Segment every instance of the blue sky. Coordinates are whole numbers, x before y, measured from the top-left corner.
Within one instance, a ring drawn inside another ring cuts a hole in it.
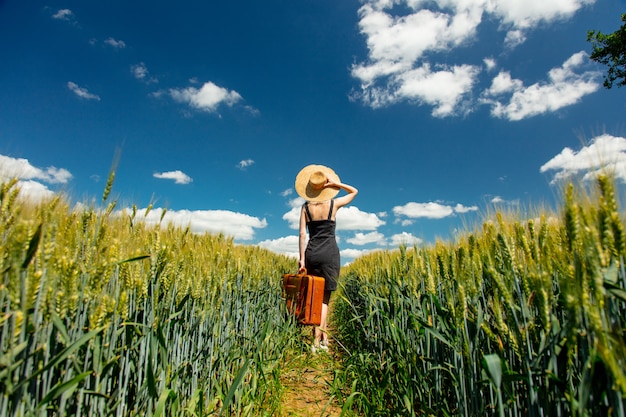
[[[119,200],[118,208],[154,206],[145,221],[154,222],[166,208],[165,221],[191,225],[194,232],[222,232],[245,244],[258,244],[280,253],[296,254],[299,201],[292,185],[298,170],[311,163],[331,166],[344,181],[360,189],[356,200],[338,214],[338,238],[344,264],[367,251],[408,243],[431,244],[437,239],[449,240],[495,209],[525,212],[526,208],[554,204],[561,180],[573,174],[585,176],[597,169],[599,159],[612,164],[621,180],[626,180],[625,89],[606,90],[601,84],[606,70],[588,59],[587,29],[615,32],[626,9],[625,0],[430,0],[356,0],[229,1],[34,1],[0,0],[0,176],[18,176],[23,194],[36,199],[62,190],[76,202],[98,205],[112,164],[118,159],[112,196]]]

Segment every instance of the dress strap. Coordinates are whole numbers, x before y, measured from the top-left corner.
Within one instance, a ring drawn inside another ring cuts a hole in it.
[[[312,217],[310,212],[309,209],[308,202],[305,202],[304,205],[305,210],[308,217],[309,221],[312,221]]]
[[[334,204],[334,200],[332,198],[330,201],[330,208],[328,216],[328,220],[331,220],[332,216],[333,208]]]

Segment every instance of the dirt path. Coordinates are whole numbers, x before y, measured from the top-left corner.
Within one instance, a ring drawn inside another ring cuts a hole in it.
[[[333,396],[331,386],[333,379],[336,360],[331,353],[321,353],[313,354],[309,352],[304,352],[290,360],[289,371],[282,376],[282,383],[284,387],[282,417],[332,417],[341,415],[341,409],[336,400]]]

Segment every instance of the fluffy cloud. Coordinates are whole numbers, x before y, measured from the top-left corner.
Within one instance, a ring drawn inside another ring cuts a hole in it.
[[[491,2],[485,2],[486,9],[485,10],[499,18],[504,26],[511,26],[517,30],[533,28],[543,22],[550,22],[561,19],[565,19],[570,17],[581,8],[588,4],[593,4],[596,0],[558,0],[554,1],[536,0],[526,0],[523,2],[504,0],[498,0]]]
[[[211,82],[207,82],[199,89],[193,87],[189,87],[182,89],[170,89],[169,92],[172,98],[176,101],[188,104],[192,107],[207,112],[215,112],[220,105],[224,104],[231,107],[243,98],[236,91],[230,90],[230,91]]]
[[[59,20],[72,21],[74,17],[74,16],[73,12],[69,9],[59,9],[57,12],[52,15],[52,18]]]
[[[243,170],[252,165],[256,162],[255,161],[251,159],[245,159],[247,160],[243,160],[238,163],[237,166],[239,169]]]
[[[21,196],[37,200],[50,197],[55,193],[46,186],[42,182],[50,184],[65,184],[72,178],[72,174],[68,170],[61,168],[57,168],[53,166],[42,169],[34,166],[26,159],[20,158],[16,158],[0,155],[0,180],[8,180],[13,178],[17,178]]]
[[[379,227],[386,224],[386,222],[380,219],[376,214],[364,212],[360,210],[355,206],[344,207],[337,212],[337,230],[375,230]]]
[[[25,199],[33,201],[38,201],[47,199],[53,197],[56,193],[51,190],[43,184],[39,182],[31,180],[25,181],[18,181],[17,185],[20,189],[19,193],[19,197]]]
[[[126,47],[126,45],[124,41],[120,40],[115,40],[114,38],[110,37],[106,39],[105,39],[104,43],[114,48],[118,49],[122,49]]]
[[[409,246],[418,245],[422,242],[422,239],[415,237],[412,233],[403,232],[402,233],[393,235],[391,238],[391,242],[392,246],[396,247],[401,245],[405,245]]]
[[[188,184],[194,180],[186,174],[179,170],[171,171],[160,173],[154,173],[153,176],[160,179],[169,179],[174,180],[176,184]]]
[[[146,209],[141,209],[137,210],[136,219],[145,222],[150,225],[155,225],[160,224],[164,225],[171,224],[175,226],[183,228],[189,226],[191,231],[195,233],[222,233],[225,235],[234,237],[237,240],[253,240],[256,229],[266,228],[267,224],[266,220],[240,213],[224,210],[193,210],[165,211],[161,208],[154,208],[149,211],[147,216],[145,216]],[[124,211],[127,216],[128,211]]]
[[[91,93],[86,89],[77,85],[76,83],[70,81],[67,84],[68,89],[74,93],[74,94],[83,99],[100,101],[100,97],[97,95]]]
[[[494,196],[489,200],[491,204],[498,205],[503,205],[513,207],[519,207],[520,205],[520,200],[518,199],[510,200],[506,200],[499,196]]]
[[[370,244],[384,245],[387,242],[383,234],[379,232],[362,233],[358,232],[360,233],[355,233],[354,237],[346,239],[348,243],[353,244],[359,246]]]
[[[611,172],[619,179],[626,182],[626,138],[612,136],[607,134],[603,134],[594,138],[587,146],[584,146],[577,152],[569,148],[565,148],[557,155],[540,167],[540,172],[544,173],[548,171],[557,171],[552,182],[556,182],[561,179],[566,178],[579,173],[584,173],[584,179],[591,179],[604,170]]]
[[[599,79],[600,73],[593,71],[586,71],[579,74],[575,71],[588,61],[586,53],[582,51],[573,55],[560,67],[551,69],[548,75],[548,82],[538,83],[525,87],[521,80],[512,79],[508,72],[502,72],[493,79],[491,87],[484,93],[483,102],[492,106],[492,115],[496,117],[516,121],[548,112],[552,112],[581,101],[582,97],[597,91],[600,87]],[[498,98],[504,95],[508,96],[508,103]]]
[[[420,68],[406,72],[399,76],[400,86],[396,92],[396,98],[401,99],[414,99],[434,107],[432,115],[436,117],[448,116],[454,114],[460,107],[463,97],[471,90],[479,71],[478,67],[467,65],[454,66],[438,71],[431,72],[429,65],[425,65]]]
[[[13,178],[14,177],[23,180],[40,180],[49,183],[57,184],[60,183],[66,183],[72,178],[72,174],[68,170],[61,168],[57,168],[53,166],[42,169],[31,165],[27,159],[19,158],[14,158],[2,155],[0,155],[0,177],[9,178]]]
[[[353,260],[361,256],[374,252],[376,249],[373,250],[369,249],[360,249],[348,248],[340,251],[340,255],[342,259],[342,264],[345,264],[350,263],[346,261],[346,259]]]
[[[154,76],[150,76],[147,66],[142,61],[138,64],[132,65],[130,69],[132,74],[136,79],[148,84],[154,83],[158,83],[158,79]],[[162,92],[158,92],[157,95],[163,94]]]
[[[394,214],[398,217],[404,216],[413,219],[417,218],[440,219],[454,215],[456,213],[465,213],[479,210],[476,206],[467,207],[457,203],[455,206],[446,205],[434,202],[422,203],[410,202],[402,206],[397,206],[393,208]]]
[[[527,33],[539,25],[570,17],[587,4],[592,4],[596,0],[560,0],[556,1],[532,0],[521,2],[506,0],[467,0],[463,1],[435,0],[427,2],[422,0],[365,0],[359,11],[359,28],[368,48],[368,57],[352,66],[351,75],[361,83],[359,91],[354,92],[350,97],[374,108],[402,102],[409,102],[433,107],[432,116],[443,117],[469,113],[476,105],[473,90],[478,84],[478,77],[483,69],[473,63],[453,62],[457,49],[470,47],[474,43],[480,25],[485,20],[498,22],[500,31],[505,32],[502,43],[512,48],[526,41]],[[497,117],[507,117],[514,120],[556,110],[576,102],[584,95],[597,90],[598,86],[591,73],[575,74],[572,69],[580,64],[575,57],[561,68],[550,71],[548,83],[538,83],[526,89],[518,85],[509,105],[491,99],[494,108],[492,114]],[[495,61],[487,58],[484,63],[489,71],[495,67]],[[495,85],[487,93],[494,94],[501,86]],[[495,82],[505,82],[506,75],[502,75]]]
[[[272,240],[265,240],[258,243],[258,246],[269,250],[273,252],[296,258],[300,257],[299,256],[299,240],[298,236],[294,235],[289,236],[280,238]]]

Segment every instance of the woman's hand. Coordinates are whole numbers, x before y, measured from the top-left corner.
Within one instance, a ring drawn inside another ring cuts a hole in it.
[[[299,267],[298,272],[299,274],[303,273],[306,269],[304,260],[300,260],[299,263]]]
[[[336,182],[332,179],[327,177],[327,181],[324,185],[324,188],[331,188],[329,187],[336,188],[341,188],[340,185],[340,183]]]

